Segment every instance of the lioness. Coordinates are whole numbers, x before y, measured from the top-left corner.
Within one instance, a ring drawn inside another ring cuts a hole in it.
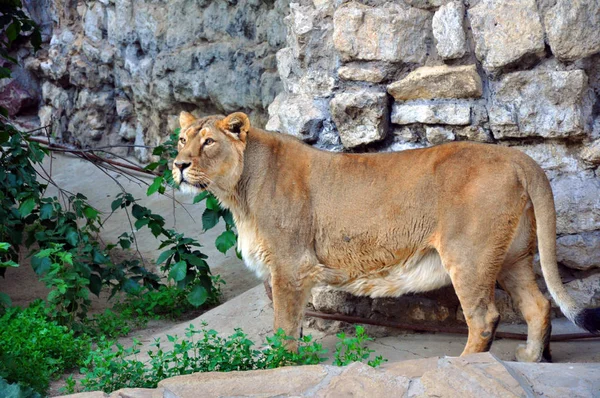
[[[182,190],[195,193],[208,189],[232,212],[239,234],[238,247],[247,266],[263,276],[272,274],[275,329],[282,328],[289,335],[298,337],[304,310],[311,288],[318,284],[328,284],[358,295],[385,297],[432,290],[452,283],[461,303],[469,329],[468,340],[462,355],[489,350],[500,317],[494,303],[494,289],[497,280],[519,307],[528,325],[528,343],[517,349],[516,356],[519,361],[540,361],[543,357],[549,359],[550,305],[536,285],[532,264],[537,238],[544,277],[552,296],[568,319],[596,334],[600,327],[600,309],[585,309],[577,304],[562,285],[556,262],[556,216],[551,188],[544,172],[531,158],[516,150],[502,146],[460,142],[396,153],[362,154],[330,153],[313,148],[292,137],[251,127],[248,117],[242,113],[197,119],[183,111],[180,116],[179,153],[174,162],[173,175]]]

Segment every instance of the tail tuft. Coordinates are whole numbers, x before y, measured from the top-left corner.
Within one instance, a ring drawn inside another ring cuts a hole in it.
[[[600,307],[598,308],[589,308],[581,310],[576,316],[574,321],[576,325],[588,331],[593,334],[600,334]]]

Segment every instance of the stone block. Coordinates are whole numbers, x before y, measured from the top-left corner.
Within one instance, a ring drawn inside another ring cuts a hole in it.
[[[454,59],[463,57],[467,52],[466,36],[463,27],[463,22],[465,9],[462,2],[454,1],[441,6],[435,13],[432,20],[433,35],[436,41],[436,48],[440,57],[444,59]]]
[[[391,119],[392,123],[403,125],[415,123],[433,124],[466,125],[470,124],[470,105],[466,103],[443,102],[445,103],[422,104],[404,103],[394,103],[392,110]]]
[[[335,48],[340,54],[344,61],[359,60],[378,60],[392,62],[415,63],[423,63],[427,56],[427,42],[431,35],[431,13],[426,11],[397,4],[387,4],[382,7],[372,7],[353,2],[341,5],[335,12],[334,17],[333,41]]]
[[[563,138],[584,135],[589,129],[589,115],[591,111],[591,104],[587,97],[588,83],[587,75],[583,70],[557,71],[532,70],[507,74],[496,82],[491,82],[490,87],[492,93],[489,111],[489,118],[490,126],[495,138],[499,139],[507,137],[520,138],[534,136],[539,136],[547,138]]]
[[[551,49],[555,56],[562,60],[571,61],[590,56],[591,55],[600,52],[600,3],[596,0],[558,0],[554,6],[546,13],[544,18],[547,36]]]
[[[403,79],[390,84],[387,88],[388,92],[398,101],[403,101],[417,99],[440,99],[463,98],[479,98],[482,94],[482,82],[475,65],[459,66],[450,66],[442,65],[431,67],[422,67],[415,70],[409,74]]]
[[[316,101],[311,97],[304,95],[292,95],[284,93],[278,95],[268,109],[270,118],[266,126],[267,130],[276,131],[289,134],[305,141],[312,141],[316,140],[323,126],[323,122],[327,117],[322,101]]]
[[[378,83],[382,81],[385,77],[385,71],[381,68],[373,67],[347,66],[343,66],[338,69],[338,74],[341,79],[347,80],[358,81],[362,81],[374,83]]]
[[[425,129],[425,133],[426,137],[430,144],[436,145],[455,140],[455,135],[452,130],[444,127],[437,126],[433,127],[427,126]]]
[[[570,268],[581,270],[589,270],[595,268],[600,268],[600,231],[592,231],[579,234],[561,236],[557,240],[557,258],[559,262]],[[600,288],[599,284],[596,288]]]
[[[592,174],[587,174],[581,173],[577,175],[568,175],[555,178],[551,183],[555,199],[555,203],[557,214],[557,234],[573,234],[592,231],[600,229],[600,180]]]
[[[336,94],[330,103],[330,110],[332,118],[336,125],[342,142],[345,148],[353,148],[362,145],[378,141],[386,137],[389,127],[388,118],[389,113],[388,98],[385,93],[365,90],[354,92],[346,92]]]
[[[485,70],[490,73],[495,73],[528,57],[541,57],[544,52],[544,33],[535,0],[482,0],[479,4],[469,9],[468,14],[471,24],[475,46],[476,56],[482,63]]]

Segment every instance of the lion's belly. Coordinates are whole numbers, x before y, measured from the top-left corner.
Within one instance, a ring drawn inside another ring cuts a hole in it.
[[[337,287],[356,295],[362,295],[374,297],[394,297],[409,293],[422,292],[433,290],[450,284],[451,282],[449,275],[444,268],[439,254],[434,250],[420,256],[414,256],[403,263],[391,268],[389,273],[384,276],[366,276],[356,278],[349,282]]]

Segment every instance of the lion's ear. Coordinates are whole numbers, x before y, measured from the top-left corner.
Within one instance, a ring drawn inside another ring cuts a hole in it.
[[[241,112],[237,112],[231,114],[224,119],[221,124],[222,128],[227,131],[238,137],[241,141],[245,141],[247,132],[250,128],[250,122],[247,115]]]
[[[188,112],[184,111],[183,110],[180,114],[179,119],[181,129],[184,130],[197,120],[196,119],[193,115]]]

